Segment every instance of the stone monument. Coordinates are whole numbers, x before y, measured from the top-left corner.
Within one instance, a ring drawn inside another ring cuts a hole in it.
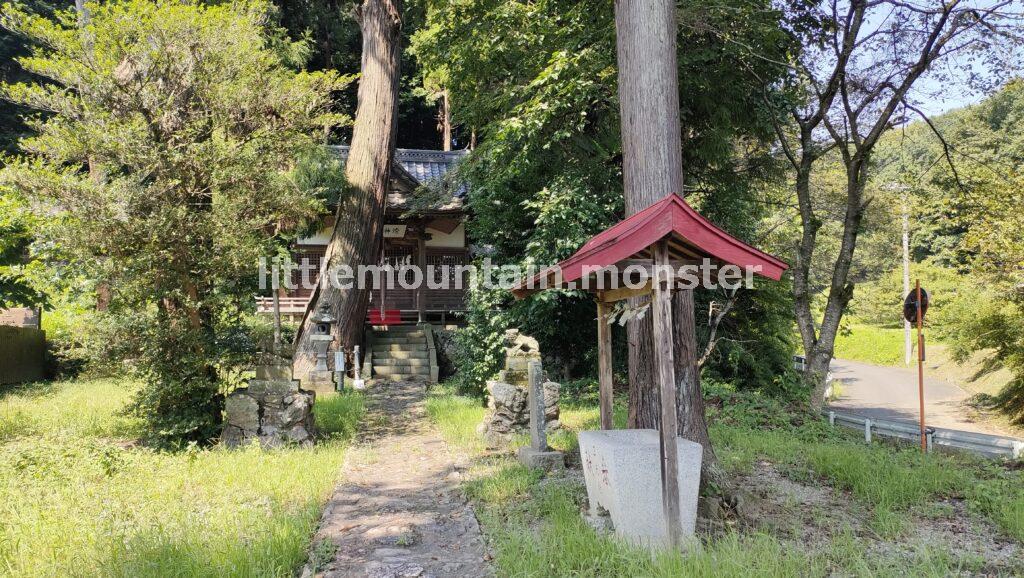
[[[523,387],[528,386],[528,366],[531,361],[541,361],[541,356],[539,344],[534,338],[521,334],[518,329],[508,329],[505,334],[505,362],[504,369],[498,373],[497,381]]]
[[[236,447],[258,440],[263,447],[275,447],[292,444],[306,446],[314,444],[315,426],[312,410],[316,393],[300,389],[298,380],[292,380],[290,363],[280,359],[275,362],[265,363],[257,366],[255,379],[249,380],[247,387],[240,387],[230,393],[225,401],[225,419],[220,442],[229,447]]]
[[[541,365],[540,361],[530,361],[528,365],[529,384],[527,400],[529,420],[530,445],[521,447],[518,452],[518,460],[530,468],[541,468],[547,470],[563,469],[565,464],[562,452],[552,450],[547,443],[545,387]]]
[[[527,432],[530,426],[529,385],[529,369],[531,362],[542,368],[539,345],[535,339],[521,334],[517,329],[506,331],[505,362],[504,369],[498,372],[497,380],[487,381],[488,411],[478,430],[489,446],[494,447],[507,442],[514,436]],[[559,416],[560,386],[557,382],[543,381],[543,387],[544,430],[549,433],[561,427]]]

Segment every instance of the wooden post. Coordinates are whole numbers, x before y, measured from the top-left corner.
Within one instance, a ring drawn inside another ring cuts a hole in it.
[[[922,330],[923,321],[922,300],[922,293],[919,279],[917,279],[915,288],[917,301],[916,317],[918,341],[918,368],[920,419],[920,439],[921,449],[923,453],[927,452],[927,438],[925,420],[924,388],[923,379],[924,341]]]
[[[425,225],[420,232],[417,239],[417,263],[422,275],[422,282],[417,289],[418,322],[423,324],[426,320],[426,298],[427,272],[426,247],[425,243],[426,239]]]
[[[597,305],[598,329],[599,396],[601,430],[613,430],[613,384],[612,361],[612,341],[611,328],[608,323],[609,307],[599,299]]]
[[[281,356],[282,336],[282,329],[281,318],[280,301],[278,289],[275,287],[272,291],[273,319],[273,353],[277,356]],[[276,278],[273,285],[277,285]]]
[[[654,252],[655,278],[652,302],[652,314],[655,375],[659,386],[660,398],[660,443],[662,496],[669,541],[673,549],[681,545],[681,518],[679,502],[676,393],[673,344],[671,291],[672,279],[669,270],[668,244],[663,240],[656,245]]]

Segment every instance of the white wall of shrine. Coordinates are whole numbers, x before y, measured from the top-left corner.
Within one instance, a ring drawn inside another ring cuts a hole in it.
[[[430,234],[431,238],[426,241],[425,245],[428,247],[465,247],[465,224],[461,223],[449,234],[427,227],[426,232]]]
[[[426,241],[426,246],[431,247],[465,247],[465,224],[461,223],[451,233],[447,233],[427,227],[426,231],[431,235],[431,239]],[[301,238],[296,241],[296,245],[307,246],[323,246],[327,245],[330,239],[331,231],[330,227],[326,227],[310,237]]]

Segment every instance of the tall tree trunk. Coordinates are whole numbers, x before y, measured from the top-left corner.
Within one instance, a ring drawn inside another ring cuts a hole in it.
[[[352,141],[346,165],[346,175],[351,194],[339,202],[334,228],[324,259],[325,266],[332,267],[347,264],[356,272],[360,265],[378,264],[384,214],[396,139],[401,43],[401,0],[364,0],[356,12],[362,35],[361,75]],[[298,378],[305,376],[316,363],[310,337],[312,330],[311,313],[325,303],[339,321],[336,327],[336,346],[348,349],[360,342],[370,293],[355,286],[347,289],[335,287],[323,275],[310,301],[296,340],[293,373]]]
[[[671,0],[616,0],[615,7],[620,106],[622,127],[625,204],[627,216],[636,214],[670,193],[681,193],[683,185],[676,49],[677,27],[675,2]],[[697,366],[693,295],[691,290],[675,290],[673,297],[673,326],[677,389],[677,411],[680,434],[705,446],[704,478],[716,474],[716,460],[708,438]],[[628,322],[630,399],[629,406],[629,426],[635,428],[657,428],[659,423],[658,389],[654,383],[651,315]]]
[[[452,137],[451,114],[449,94],[448,90],[444,89],[440,100],[439,113],[439,127],[442,138],[442,150],[447,152],[452,150]]]
[[[832,273],[832,278],[821,324],[815,329],[812,313],[809,286],[810,264],[815,246],[816,234],[821,224],[811,209],[809,178],[811,161],[806,163],[806,171],[798,168],[796,186],[801,215],[803,234],[798,248],[797,261],[794,271],[794,298],[797,321],[804,346],[806,361],[804,379],[812,389],[811,406],[818,410],[824,406],[830,362],[833,358],[835,341],[844,312],[853,297],[854,285],[848,281],[855,248],[865,208],[863,194],[867,177],[866,172],[867,160],[859,155],[845,160],[847,176],[847,204],[840,247]]]

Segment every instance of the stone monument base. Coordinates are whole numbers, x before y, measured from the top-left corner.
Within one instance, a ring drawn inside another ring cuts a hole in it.
[[[293,444],[307,446],[314,444],[315,427],[312,410],[315,399],[315,392],[299,390],[299,381],[291,380],[249,380],[248,387],[238,388],[229,395],[225,402],[225,421],[220,442],[229,447],[236,447],[258,440],[263,447],[275,447]]]
[[[668,546],[667,525],[662,502],[659,432],[652,429],[637,430],[608,430],[579,432],[579,444],[591,514],[596,517],[602,509],[607,511],[617,534],[633,542],[648,546]],[[692,538],[695,530],[703,448],[700,444],[677,437],[679,494],[682,537]]]
[[[334,377],[334,372],[326,370],[312,370],[307,373],[306,378],[302,380],[302,385],[304,389],[316,392],[318,394],[324,394],[336,392],[336,387]]]
[[[518,448],[518,460],[527,467],[549,471],[561,470],[565,468],[565,460],[564,455],[561,451],[550,450],[544,451],[535,449],[528,446]]]

